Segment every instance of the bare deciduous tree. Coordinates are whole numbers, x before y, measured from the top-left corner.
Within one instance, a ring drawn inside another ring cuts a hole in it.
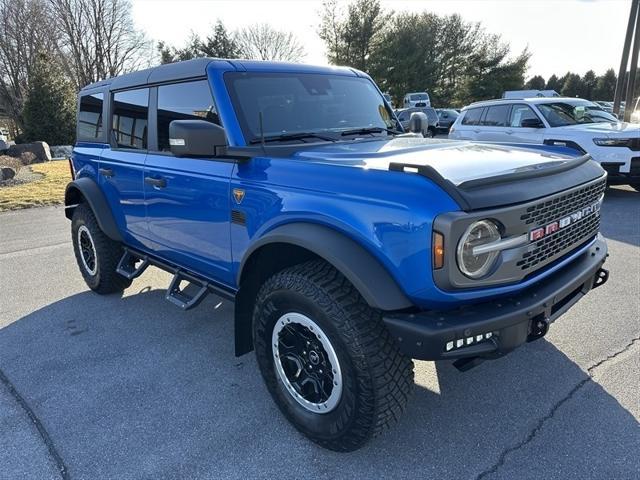
[[[0,109],[13,120],[18,130],[23,130],[24,124],[22,112],[29,86],[29,79],[35,63],[38,52],[52,47],[56,41],[51,34],[51,26],[47,12],[46,5],[43,0],[0,0]]]
[[[66,60],[66,67],[78,87],[97,81],[141,68],[150,60],[152,47],[143,34],[135,29],[131,15],[131,5],[129,0],[48,0],[60,38],[60,46]]]
[[[245,28],[239,31],[236,36],[236,40],[239,45],[242,57],[249,59],[265,60],[288,61],[294,62],[299,61],[306,55],[304,48],[293,33],[279,31],[267,24],[257,24]]]

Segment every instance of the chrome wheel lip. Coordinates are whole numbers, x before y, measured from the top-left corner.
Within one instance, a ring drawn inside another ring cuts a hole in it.
[[[314,413],[325,414],[334,410],[337,406],[342,396],[343,384],[341,369],[336,353],[327,336],[323,330],[312,320],[307,316],[300,313],[291,312],[283,315],[278,319],[274,327],[272,335],[272,351],[275,368],[280,381],[284,384],[286,390],[293,399],[299,404],[307,410]],[[307,328],[315,334],[327,354],[327,358],[333,371],[333,378],[334,382],[329,398],[325,401],[321,403],[316,403],[309,401],[300,395],[288,378],[283,367],[279,352],[279,334],[287,325],[296,323]]]
[[[78,229],[77,236],[77,243],[80,255],[83,266],[88,273],[93,276],[97,273],[97,268],[98,264],[97,259],[97,254],[94,243],[93,239],[89,230],[85,225],[81,225]],[[89,267],[88,259],[85,256],[85,252],[82,246],[82,241],[83,233],[89,241],[90,246],[92,251],[93,259],[93,268]]]

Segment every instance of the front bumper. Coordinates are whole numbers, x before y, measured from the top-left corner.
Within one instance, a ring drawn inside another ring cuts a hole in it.
[[[607,256],[607,244],[599,234],[595,241],[584,254],[550,277],[513,296],[442,312],[426,311],[415,313],[387,313],[382,316],[384,322],[404,354],[414,359],[427,360],[474,358],[498,358],[525,343],[540,338],[546,334],[549,324],[564,313],[594,287],[600,286],[608,280],[608,272],[602,268]]]
[[[639,155],[631,159],[628,172],[624,171],[625,167],[625,162],[602,162],[601,165],[607,172],[607,183],[611,185],[640,185],[640,152],[635,152]]]

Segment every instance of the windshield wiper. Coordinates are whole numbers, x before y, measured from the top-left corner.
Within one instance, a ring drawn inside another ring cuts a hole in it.
[[[277,135],[271,135],[263,137],[265,143],[281,141],[296,140],[302,140],[306,138],[315,138],[327,141],[335,142],[337,140],[331,136],[323,135],[318,133],[310,132],[293,132]],[[259,137],[256,137],[249,141],[249,144],[257,144],[262,143],[263,139]]]
[[[364,134],[380,133],[385,132],[395,135],[402,134],[400,131],[388,128],[378,127],[365,127],[361,128],[346,130],[341,132],[341,136]]]

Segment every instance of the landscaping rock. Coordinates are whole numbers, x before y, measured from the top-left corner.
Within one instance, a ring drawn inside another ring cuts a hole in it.
[[[4,140],[0,140],[0,153],[4,152],[4,151],[9,149],[9,144]]]
[[[0,181],[10,180],[14,178],[16,174],[16,171],[12,168],[8,167],[0,166]]]
[[[52,158],[57,159],[66,159],[70,158],[72,153],[73,147],[70,145],[63,145],[59,146],[51,146],[50,149]]]
[[[11,145],[6,153],[10,156],[20,158],[23,153],[28,152],[33,153],[36,157],[35,163],[51,161],[51,155],[49,147],[46,142],[34,142],[32,143]]]

